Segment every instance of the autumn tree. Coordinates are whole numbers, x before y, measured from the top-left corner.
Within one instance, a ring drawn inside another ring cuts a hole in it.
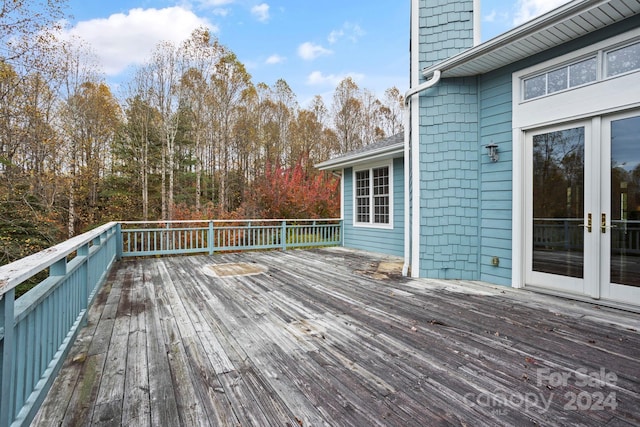
[[[3,1],[0,10],[0,62],[7,64],[20,71],[16,74],[19,79],[35,72],[39,69],[45,69],[50,66],[49,55],[42,55],[43,51],[47,51],[55,38],[55,34],[60,28],[61,23],[65,17],[64,10],[65,0],[12,0],[10,1]],[[0,94],[0,98],[10,94],[6,87]]]
[[[55,173],[58,169],[59,159],[56,136],[52,126],[52,117],[51,113],[53,94],[43,77],[36,74],[20,78],[16,72],[5,63],[0,63],[2,69],[0,81],[0,90],[11,88],[0,100],[0,264],[4,264],[42,249],[56,242],[60,237],[57,224],[60,218],[55,205],[60,188]],[[15,84],[20,79],[22,84]]]
[[[404,98],[399,89],[395,87],[393,87],[386,90],[378,112],[378,117],[379,125],[385,136],[389,136],[397,134],[403,131],[403,120]]]
[[[293,159],[296,163],[300,163],[305,173],[310,174],[314,171],[314,165],[331,157],[337,148],[337,138],[335,133],[324,125],[324,121],[326,117],[327,111],[321,97],[316,97],[308,109],[304,109],[300,110],[292,122],[289,143],[289,158]]]
[[[59,77],[61,82],[60,89],[61,106],[58,112],[58,125],[66,159],[65,166],[68,176],[68,236],[76,235],[76,225],[91,224],[95,221],[95,208],[97,204],[98,185],[105,172],[107,163],[110,159],[111,144],[120,124],[120,109],[108,86],[102,81],[97,70],[96,59],[88,47],[79,42],[62,43],[57,60]]]
[[[306,174],[302,165],[299,161],[293,168],[285,168],[275,165],[267,165],[263,178],[256,183],[252,196],[248,200],[245,210],[256,217],[265,218],[333,218],[339,216],[340,208],[338,189],[339,180],[329,174],[317,172],[310,175]]]
[[[244,98],[251,86],[250,76],[243,65],[232,51],[226,50],[216,63],[216,71],[212,78],[212,91],[214,103],[214,107],[212,116],[214,125],[214,137],[220,148],[220,154],[218,158],[220,169],[219,203],[223,211],[227,211],[230,204],[229,184],[233,165],[237,159],[236,153],[232,151],[232,147],[234,124],[239,115],[238,106],[242,104]]]
[[[163,145],[161,154],[162,200],[162,219],[171,219],[174,202],[176,139],[180,124],[180,103],[183,95],[180,80],[184,72],[180,49],[172,43],[165,41],[157,45],[149,63],[145,65],[145,73],[149,78],[149,87],[151,106],[158,111],[162,131]]]
[[[38,1],[4,1],[0,13],[0,264],[6,263],[44,248],[59,239],[57,223],[58,219],[54,207],[58,192],[55,172],[58,163],[55,132],[51,126],[55,116],[52,112],[56,98],[48,77],[52,68],[49,59],[50,47],[57,24],[64,16],[62,9],[63,1],[54,0]]]
[[[217,40],[212,39],[210,32],[205,28],[199,28],[194,31],[191,36],[183,45],[186,71],[182,77],[181,85],[183,86],[183,104],[188,115],[189,129],[190,135],[194,143],[195,155],[195,210],[201,210],[203,161],[205,154],[205,142],[207,134],[207,129],[213,125],[208,119],[210,115],[210,111],[214,106],[213,92],[211,86],[213,77],[216,70],[215,65],[225,51]]]
[[[158,110],[152,106],[151,93],[152,78],[147,67],[138,69],[128,87],[128,97],[125,103],[125,120],[114,148],[117,159],[116,166],[117,174],[123,174],[133,182],[138,181],[138,190],[140,195],[141,217],[145,221],[150,219],[150,177],[152,172],[160,168],[159,156],[162,146],[161,118]],[[138,217],[139,212],[131,212],[132,217]]]
[[[364,118],[363,103],[360,97],[360,89],[351,77],[347,77],[337,86],[333,96],[333,122],[338,138],[340,150],[343,153],[362,147],[365,143],[362,138],[362,131],[364,124]]]

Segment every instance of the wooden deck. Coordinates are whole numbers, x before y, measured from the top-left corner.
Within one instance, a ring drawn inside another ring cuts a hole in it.
[[[33,425],[274,426],[426,426],[537,425],[640,426],[640,317],[636,314],[500,287],[463,282],[406,279],[385,271],[388,259],[370,254],[336,248],[313,250],[125,260],[118,264],[91,309],[90,317]]]

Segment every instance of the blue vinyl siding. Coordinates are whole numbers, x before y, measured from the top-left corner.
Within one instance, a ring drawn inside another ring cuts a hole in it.
[[[481,153],[480,192],[480,280],[502,285],[511,285],[512,253],[512,178],[513,174],[512,105],[512,73],[600,41],[636,27],[640,25],[640,15],[589,35],[570,43],[555,48],[535,56],[479,77],[480,137],[479,149]],[[489,161],[484,146],[492,142],[499,146],[500,159],[496,164]],[[499,266],[492,266],[491,261],[495,255],[500,259]]]
[[[395,158],[393,162],[393,229],[386,229],[363,227],[354,227],[353,212],[353,168],[347,168],[343,170],[344,184],[343,204],[344,208],[344,246],[350,248],[364,250],[398,256],[403,256],[404,250],[404,183],[403,158]]]
[[[512,86],[511,73],[495,73],[481,77],[479,81],[480,141],[479,139],[480,167],[480,280],[503,285],[511,285],[512,250],[512,168],[513,160],[511,119],[512,113]],[[487,157],[485,146],[491,143],[497,143],[500,157],[498,162],[494,163]],[[492,257],[499,257],[499,266],[492,265]]]

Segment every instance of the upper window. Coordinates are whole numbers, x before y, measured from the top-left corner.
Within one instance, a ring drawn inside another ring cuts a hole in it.
[[[635,43],[605,51],[600,51],[591,56],[523,79],[523,99],[527,100],[540,97],[594,82],[600,79],[612,77],[640,69],[640,42],[636,41]],[[600,76],[598,70],[604,69]]]
[[[389,165],[354,171],[354,222],[358,225],[370,225],[391,226],[391,205],[392,200],[391,177],[391,169]]]
[[[607,78],[631,71],[640,69],[640,42],[635,43],[627,46],[612,50],[606,53],[606,72]]]
[[[566,89],[575,87],[596,81],[597,77],[597,58],[595,56],[570,64],[564,66],[524,80],[524,99],[526,100],[546,95]]]

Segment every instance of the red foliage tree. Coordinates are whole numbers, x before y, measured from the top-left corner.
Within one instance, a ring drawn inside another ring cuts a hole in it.
[[[314,173],[306,174],[302,165],[303,161],[299,161],[292,169],[285,169],[280,166],[267,165],[264,177],[260,180],[255,182],[246,203],[246,211],[252,213],[254,217],[267,218],[334,218],[338,216],[340,211],[339,182],[335,177],[320,171]]]

